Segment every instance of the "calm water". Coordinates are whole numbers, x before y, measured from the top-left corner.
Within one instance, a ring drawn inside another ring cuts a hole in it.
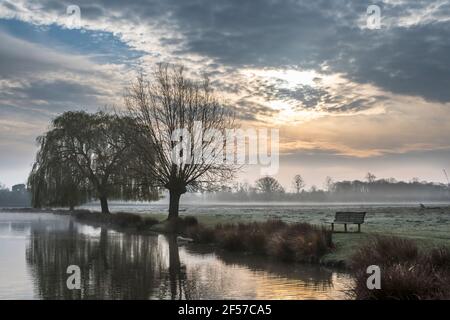
[[[176,239],[160,235],[148,236],[124,234],[101,228],[96,228],[76,223],[68,217],[48,214],[0,213],[0,299],[206,299],[342,299],[347,297],[344,292],[352,283],[348,275],[324,268],[313,266],[285,264],[261,259],[212,253],[209,249],[203,249],[193,245],[185,246],[177,244]],[[66,270],[69,265],[77,265],[81,268],[82,290],[68,290],[66,286],[67,275]]]

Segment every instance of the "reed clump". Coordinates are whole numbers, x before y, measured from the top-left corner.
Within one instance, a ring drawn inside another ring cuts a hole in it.
[[[273,219],[265,222],[258,222],[231,224],[219,224],[213,228],[209,228],[199,225],[193,227],[187,228],[184,234],[198,243],[209,243],[217,245],[218,247],[229,251],[251,253],[273,257],[284,261],[301,262],[316,262],[326,253],[330,251],[333,247],[331,232],[323,228],[318,227],[305,223],[299,223],[289,224],[277,219]]]
[[[377,236],[369,243],[361,247],[351,258],[351,265],[355,278],[355,286],[351,289],[350,293],[355,299],[374,300],[423,300],[450,299],[450,247],[435,248],[425,252],[421,252],[414,241],[395,237]],[[369,265],[376,265],[380,267],[381,289],[369,289],[366,282],[369,276],[366,271]]]

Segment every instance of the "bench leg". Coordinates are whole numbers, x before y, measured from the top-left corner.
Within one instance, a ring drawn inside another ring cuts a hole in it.
[[[361,224],[358,224],[358,233],[362,232],[361,231]]]
[[[347,224],[344,224],[344,227],[346,233],[347,231]]]

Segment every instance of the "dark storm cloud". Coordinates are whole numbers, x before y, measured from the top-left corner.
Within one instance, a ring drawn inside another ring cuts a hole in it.
[[[125,9],[127,18],[133,19],[133,15],[142,21],[147,17],[167,16],[167,22],[184,36],[184,53],[197,53],[211,57],[222,64],[234,66],[277,67],[299,66],[306,68],[317,68],[325,62],[331,67],[331,71],[342,72],[351,79],[360,83],[372,83],[391,92],[421,96],[429,100],[444,102],[450,102],[450,62],[450,23],[433,21],[411,26],[386,28],[379,30],[360,30],[358,19],[365,19],[366,9],[373,1],[276,1],[270,0],[248,1],[233,0],[223,1],[182,1],[149,2],[133,1]],[[423,13],[430,1],[408,1],[395,4],[380,4],[383,18],[396,19],[408,14]],[[435,14],[437,18],[450,15],[450,4],[441,5]],[[115,10],[117,2],[108,2],[104,10]],[[180,38],[164,38],[165,43],[180,43]]]
[[[184,34],[187,40],[186,50],[210,56],[225,64],[235,65],[284,67],[288,65],[300,65],[306,67],[317,66],[316,62],[324,60],[331,57],[337,41],[329,41],[338,36],[334,27],[330,4],[325,5],[322,1],[315,2],[283,1],[267,1],[231,1],[221,2],[215,1],[193,2],[189,5],[182,5],[175,13],[180,32]]]
[[[347,74],[350,79],[362,83],[372,83],[391,92],[421,96],[427,99],[443,102],[450,102],[450,64],[448,58],[450,54],[450,22],[430,22],[412,26],[385,28],[381,30],[361,30],[358,25],[358,19],[364,19],[366,10],[372,1],[276,1],[269,0],[251,1],[234,1],[169,1],[165,4],[153,2],[140,8],[143,3],[137,2],[128,9],[141,8],[137,16],[152,15],[163,12],[170,17],[169,21],[184,35],[185,42],[184,53],[194,52],[208,56],[223,64],[236,66],[277,67],[298,66],[308,68],[318,68],[322,63],[326,63],[335,71]],[[430,1],[409,1],[404,3],[390,4],[380,4],[383,16],[387,18],[399,18],[405,14],[423,11]],[[436,17],[444,17],[450,13],[449,4],[443,4],[436,13]],[[165,41],[181,41],[178,39],[166,39]]]
[[[295,67],[320,69],[324,64],[329,66],[328,72],[341,72],[351,80],[361,83],[370,83],[391,92],[419,96],[432,101],[450,102],[450,64],[448,58],[450,54],[450,22],[437,22],[450,15],[450,3],[442,3],[422,23],[402,26],[385,26],[380,30],[362,30],[361,25],[365,22],[367,8],[374,1],[289,0],[285,1],[265,0],[252,1],[232,0],[182,0],[146,1],[142,0],[126,1],[100,1],[94,5],[91,1],[83,0],[76,3],[81,7],[82,16],[93,21],[107,17],[112,21],[165,26],[177,31],[178,35],[160,34],[161,43],[165,45],[180,44],[177,53],[182,54],[196,53],[212,58],[216,63],[237,68],[244,66],[286,68]],[[420,0],[388,3],[378,2],[382,10],[382,16],[385,21],[395,22],[409,15],[426,15],[429,6],[438,1]],[[46,0],[37,2],[42,10],[53,10],[62,14],[71,1]]]
[[[240,66],[275,67],[299,66],[307,68],[317,68],[324,63],[328,64],[332,71],[344,73],[351,79],[360,83],[372,83],[391,92],[421,96],[427,99],[442,102],[450,102],[450,61],[450,22],[432,22],[411,26],[386,28],[379,30],[361,30],[358,26],[358,19],[364,18],[367,6],[372,3],[365,1],[338,1],[342,6],[332,5],[330,1],[285,1],[281,2],[269,1],[229,1],[221,5],[214,1],[206,1],[201,3],[197,1],[186,9],[186,5],[180,5],[180,10],[175,12],[179,28],[186,38],[186,50],[210,56],[225,64]],[[414,3],[410,2],[395,6],[383,5],[382,15],[390,18],[420,8],[431,2],[421,2]],[[440,15],[449,11],[449,5],[444,5],[439,9]]]
[[[441,102],[450,102],[450,23],[441,22],[404,28],[392,28],[389,33],[385,32],[382,37],[377,37],[373,44],[368,42],[366,46],[362,45],[353,49],[354,62],[347,63],[336,60],[336,69],[340,71],[346,71],[352,81],[363,83],[369,82],[395,93],[421,96],[429,100]]]

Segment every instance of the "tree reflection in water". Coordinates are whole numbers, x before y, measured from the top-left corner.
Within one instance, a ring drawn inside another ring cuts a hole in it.
[[[45,299],[209,299],[234,298],[326,298],[333,285],[333,272],[315,267],[297,266],[257,258],[213,253],[209,250],[205,252],[195,247],[179,248],[175,236],[138,235],[119,233],[104,228],[98,229],[84,226],[70,221],[65,228],[49,228],[42,224],[32,225],[26,256],[32,275],[37,297]],[[66,272],[68,265],[78,265],[81,270],[81,290],[69,290],[65,284],[69,275]],[[85,231],[90,228],[90,232]]]
[[[43,228],[32,228],[30,242],[27,251],[27,260],[32,272],[38,296],[44,299],[147,299],[158,296],[165,273],[166,267],[162,258],[163,253],[158,245],[158,237],[126,234],[120,234],[101,228],[99,236],[86,235],[78,231],[78,227],[71,223],[68,230],[47,230]],[[186,277],[181,274],[180,260],[176,243],[170,246],[170,261],[174,265],[169,267],[171,298],[176,298],[177,287],[181,288],[176,282]],[[66,272],[68,265],[78,265],[81,270],[81,290],[69,290],[66,285],[66,281],[69,276]]]

